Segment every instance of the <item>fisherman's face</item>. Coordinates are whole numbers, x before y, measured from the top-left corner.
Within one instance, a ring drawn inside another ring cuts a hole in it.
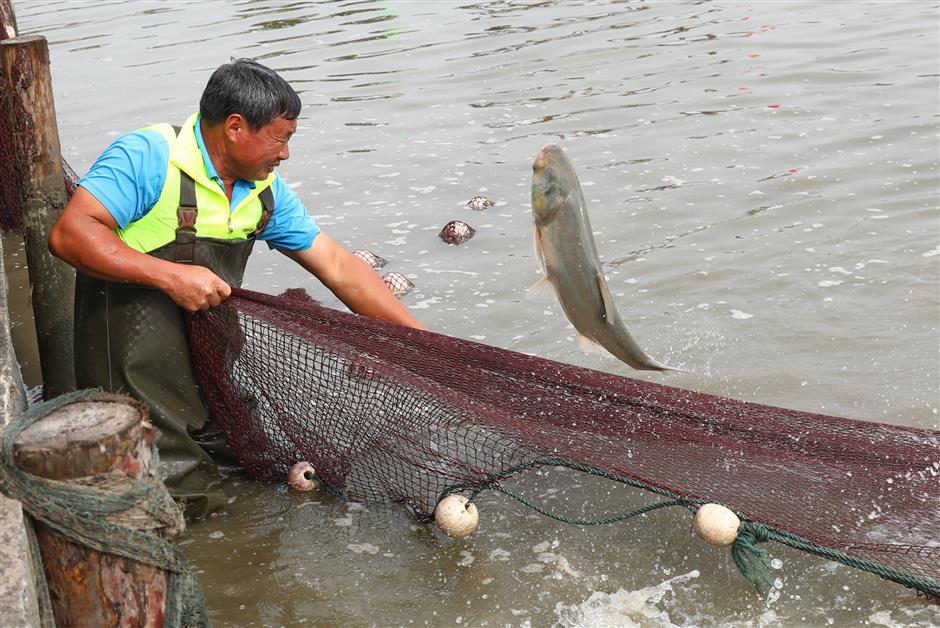
[[[239,166],[238,177],[251,181],[264,180],[283,161],[289,158],[288,142],[296,130],[297,121],[280,117],[257,130],[253,130],[246,124],[241,127],[232,149],[233,159]]]

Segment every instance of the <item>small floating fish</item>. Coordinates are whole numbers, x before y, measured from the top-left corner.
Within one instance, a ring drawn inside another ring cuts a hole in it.
[[[410,280],[400,273],[396,272],[391,272],[384,275],[382,279],[385,284],[394,295],[400,298],[410,292],[415,286]]]
[[[439,234],[439,236],[445,243],[457,245],[461,244],[472,238],[477,231],[466,223],[458,220],[454,220],[445,225]]]
[[[493,202],[485,197],[481,196],[476,196],[467,201],[467,206],[476,211],[482,211],[489,207],[493,206]]]
[[[367,250],[356,250],[351,253],[365,261],[371,268],[376,269],[383,267],[387,262],[386,260]]]

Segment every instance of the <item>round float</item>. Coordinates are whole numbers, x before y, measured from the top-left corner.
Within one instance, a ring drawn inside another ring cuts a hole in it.
[[[316,473],[314,467],[308,462],[304,461],[297,463],[290,468],[288,475],[288,484],[292,489],[300,491],[309,491],[319,487],[320,483],[316,478]]]
[[[740,520],[734,512],[725,506],[714,503],[709,503],[701,506],[696,513],[693,520],[693,526],[698,536],[708,543],[717,547],[728,547],[734,543],[740,524]]]
[[[452,494],[441,500],[435,509],[435,520],[439,528],[450,537],[457,538],[465,537],[474,532],[478,524],[479,517],[477,507],[462,495]]]

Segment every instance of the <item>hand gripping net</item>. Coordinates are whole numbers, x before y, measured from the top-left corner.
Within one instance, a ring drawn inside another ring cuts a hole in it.
[[[768,581],[761,569],[767,554],[757,543],[773,540],[872,572],[932,596],[940,596],[940,432],[806,413],[718,397],[581,368],[430,332],[419,331],[321,307],[300,290],[276,297],[236,289],[222,306],[189,317],[190,346],[197,375],[212,412],[244,467],[254,478],[283,481],[291,464],[309,460],[332,491],[348,500],[404,502],[418,517],[429,518],[439,499],[452,492],[500,488],[499,479],[535,466],[562,465],[640,487],[694,510],[707,501],[730,506],[744,521],[732,550],[737,566],[759,588]]]

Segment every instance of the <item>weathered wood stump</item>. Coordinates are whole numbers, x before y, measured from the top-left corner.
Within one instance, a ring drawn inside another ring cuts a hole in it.
[[[123,492],[151,471],[152,456],[150,444],[154,437],[154,430],[134,405],[107,401],[79,401],[59,409],[23,431],[13,443],[14,461],[21,470],[40,477],[90,485],[100,489]],[[112,554],[102,553],[66,539],[45,524],[34,522],[56,623],[60,626],[101,626],[158,627],[163,626],[168,574],[160,568]],[[137,507],[121,514],[120,524],[160,534],[162,525]]]

